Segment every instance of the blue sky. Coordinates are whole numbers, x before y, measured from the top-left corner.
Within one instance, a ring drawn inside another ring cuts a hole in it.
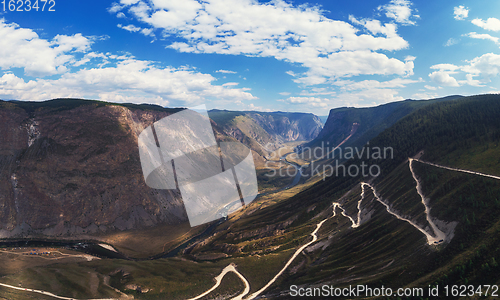
[[[400,0],[378,1],[329,1],[170,0],[64,1],[50,0],[43,11],[39,0],[39,11],[9,11],[8,0],[4,9],[0,3],[0,99],[41,100],[64,97],[95,99],[116,102],[151,103],[172,107],[190,107],[205,103],[210,108],[237,110],[284,111],[312,112],[318,115],[327,115],[331,108],[346,106],[364,107],[406,99],[425,99],[455,94],[468,95],[499,92],[500,53],[500,1],[420,1]],[[55,11],[47,11],[52,4]]]

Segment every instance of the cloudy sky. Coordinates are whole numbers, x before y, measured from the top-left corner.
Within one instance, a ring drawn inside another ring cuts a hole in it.
[[[63,97],[94,99],[116,102],[151,103],[172,107],[189,107],[205,103],[210,108],[222,108],[234,110],[289,111],[311,112],[327,116],[329,109],[344,106],[370,106],[405,99],[425,99],[455,94],[467,95],[498,92],[500,65],[500,0],[464,1],[412,1],[408,0],[362,1],[328,0],[324,1],[188,0],[101,0],[71,1],[65,0],[23,1],[6,1],[0,4],[0,100],[44,100]]]

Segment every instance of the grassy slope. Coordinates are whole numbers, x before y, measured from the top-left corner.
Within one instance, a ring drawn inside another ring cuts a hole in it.
[[[311,174],[315,170],[320,170],[320,174],[312,174],[313,178],[323,177],[323,167],[334,164],[337,160],[341,163],[348,159],[344,153],[348,147],[361,148],[369,141],[404,117],[421,108],[431,104],[461,98],[461,96],[448,96],[448,97],[426,100],[408,100],[384,104],[376,107],[362,108],[338,108],[330,110],[330,116],[331,120],[325,126],[316,139],[306,144],[304,150],[299,157],[307,161],[315,160],[314,164],[304,170],[306,174]],[[352,126],[356,122],[359,126],[354,134],[340,146],[340,151],[338,150],[322,158],[326,153],[332,149],[349,136]],[[310,147],[312,151],[307,150]]]
[[[480,178],[445,170],[440,177],[443,182],[434,186],[428,182],[434,179],[424,179],[425,193],[431,197],[432,213],[433,217],[447,221],[459,221],[454,238],[448,246],[441,250],[428,247],[424,235],[407,223],[396,219],[387,213],[382,205],[373,201],[373,195],[367,194],[363,208],[372,214],[358,230],[351,229],[349,221],[339,214],[327,222],[321,232],[323,246],[305,256],[300,256],[293,266],[295,273],[278,280],[275,290],[285,290],[292,284],[327,282],[340,287],[355,283],[396,287],[409,286],[425,286],[431,283],[448,281],[455,284],[471,282],[478,283],[493,283],[498,280],[495,263],[495,250],[499,242],[497,236],[498,213],[492,195],[498,194],[500,182]],[[499,127],[490,116],[496,116],[497,98],[485,96],[437,104],[425,111],[418,111],[404,119],[373,141],[373,145],[392,145],[396,151],[394,159],[382,162],[378,161],[386,177],[376,181],[375,185],[380,191],[401,213],[422,220],[422,209],[414,192],[415,184],[409,173],[406,158],[425,148],[424,159],[440,162],[447,160],[448,155],[469,155],[473,161],[481,161],[481,135],[469,134],[479,130],[481,124],[491,122],[489,130],[481,131],[493,144]],[[231,237],[223,232],[205,248],[199,248],[200,253],[221,243],[243,246],[242,251],[247,254],[281,245],[285,249],[292,249],[304,242],[318,220],[310,220],[321,211],[327,216],[332,201],[336,201],[349,190],[352,204],[359,199],[360,189],[358,183],[362,178],[331,178],[293,197],[262,210],[257,211],[231,225]],[[446,212],[460,211],[458,207],[463,207],[463,202],[456,203],[460,193],[470,197],[474,194],[478,203],[489,203],[487,207],[471,206],[468,218],[489,219],[487,223],[468,223],[456,215],[449,216]],[[452,185],[458,190],[448,198],[439,196],[440,186],[450,186],[456,178],[480,187],[487,186],[489,190],[484,193],[477,193],[475,188],[469,189],[469,194],[464,194],[465,183]],[[264,228],[270,224],[286,223],[289,219],[294,221],[280,234],[258,234],[242,239],[234,238],[240,233],[246,233]],[[453,141],[442,137],[462,135],[460,143],[469,147],[453,147]],[[260,287],[259,281],[252,281],[251,271],[245,270],[245,276],[250,276],[252,289]],[[431,173],[416,165],[416,173],[423,177]],[[465,130],[455,135],[456,124],[465,124]],[[494,173],[499,170],[495,164],[485,170]],[[267,275],[261,275],[263,279],[273,274],[269,271],[276,268],[265,268]],[[279,249],[270,253],[291,255]],[[475,119],[469,116],[477,114],[482,117]]]
[[[403,286],[415,281],[416,286],[434,283],[465,284],[472,282],[476,284],[491,284],[499,281],[497,264],[499,244],[498,229],[500,218],[499,204],[500,194],[500,181],[451,171],[415,163],[416,172],[423,180],[424,194],[431,198],[431,216],[448,222],[457,220],[459,224],[455,229],[455,236],[450,244],[441,251],[435,252],[421,246],[425,241],[422,234],[410,227],[406,232],[397,233],[405,224],[401,221],[391,226],[392,217],[385,215],[375,218],[376,214],[358,230],[346,229],[352,233],[345,238],[340,237],[332,250],[320,251],[312,268],[297,276],[297,282],[317,282],[322,277],[325,282],[329,276],[317,276],[318,270],[332,271],[331,278],[335,283],[335,274],[344,278],[350,278],[350,273],[334,271],[343,265],[353,267],[370,267],[361,258],[366,256],[377,257],[379,261],[389,263],[394,260],[390,268],[397,268],[397,262],[402,265],[397,277],[385,276],[379,282],[376,276],[368,281],[375,286],[381,282],[394,286]],[[497,119],[500,107],[499,97],[487,95],[432,105],[416,112],[403,119],[371,142],[373,146],[392,145],[395,150],[395,158],[389,161],[370,161],[380,164],[385,176],[376,180],[376,186],[384,199],[388,200],[402,213],[421,220],[422,216],[414,190],[415,184],[409,173],[405,159],[423,149],[426,153],[422,159],[492,174],[499,174],[500,170],[498,146],[500,125]],[[363,178],[353,178],[332,178],[315,186],[314,190],[309,190],[309,197],[331,194],[330,199],[337,199]],[[379,234],[382,229],[391,238],[387,241],[392,247],[384,248],[385,244],[374,247],[388,250],[380,256],[370,254],[368,246],[354,255],[348,251],[342,252],[345,244],[351,249],[362,246]],[[422,240],[412,246],[392,242],[400,234],[404,234],[406,239]],[[338,265],[332,264],[330,268],[326,262],[334,258],[341,258]],[[420,251],[411,251],[407,257],[403,253],[412,247]],[[363,230],[367,232],[365,238],[358,238]],[[347,164],[356,164],[361,160],[351,160]],[[296,197],[298,201],[306,198],[304,194]],[[355,210],[351,210],[351,216],[355,217]],[[377,228],[380,221],[384,226]],[[364,276],[371,274],[364,271]],[[359,243],[351,244],[358,239]],[[425,255],[419,256],[424,251]]]
[[[481,142],[483,138],[494,143],[500,128],[495,122],[498,108],[498,96],[483,96],[436,104],[424,111],[418,111],[404,119],[373,141],[372,145],[394,145],[395,155],[394,160],[379,162],[385,175],[389,174],[386,180],[376,182],[376,187],[380,187],[383,194],[402,213],[422,220],[422,209],[416,201],[420,201],[414,190],[415,184],[409,173],[407,165],[403,163],[409,155],[413,155],[421,149],[425,149],[424,159],[440,162],[448,159],[447,155],[468,154],[472,161],[481,161],[484,146]],[[347,267],[358,266],[363,271],[358,274],[370,275],[369,260],[363,261],[363,257],[377,257],[378,261],[388,264],[393,260],[401,262],[392,264],[388,269],[397,268],[398,276],[382,276],[384,281],[397,285],[406,284],[443,266],[435,263],[434,259],[442,260],[443,265],[450,263],[441,252],[434,252],[425,245],[425,238],[420,232],[403,222],[396,220],[379,207],[375,209],[370,222],[356,230],[346,229],[345,238],[338,236],[338,245],[349,245],[338,249],[318,254],[317,260],[309,259],[316,265],[323,260],[331,257],[340,258]],[[316,213],[307,212],[312,206],[326,207],[356,185],[363,178],[332,178],[320,183],[287,201],[282,202],[257,215],[253,215],[246,225],[233,230],[247,231],[265,224],[278,222],[294,215],[299,215],[292,227],[308,223],[310,218]],[[317,282],[319,269],[331,274],[333,279],[336,273],[326,265],[320,265],[296,276],[303,282]],[[485,169],[491,173],[498,172],[498,166],[494,164]],[[491,193],[479,196],[483,202],[491,201]],[[371,248],[360,247],[371,240],[377,241]],[[462,227],[458,226],[454,243],[461,240],[459,233]],[[476,247],[482,239],[475,239],[469,247]],[[353,256],[350,251],[357,247],[362,249]],[[458,138],[460,145],[471,145],[463,148],[453,144]],[[482,123],[487,124],[488,130],[480,130]],[[457,126],[466,124],[460,128],[465,130],[456,132]],[[498,181],[493,183],[492,189],[498,188]],[[366,282],[377,283],[379,279],[371,279]],[[325,281],[329,276],[323,275],[319,276]],[[330,228],[330,235],[334,233],[335,228]],[[461,221],[443,218],[447,221]],[[348,163],[360,163],[354,160]],[[434,208],[433,213],[441,209]],[[340,273],[344,277],[350,274]],[[393,190],[398,185],[399,190]],[[288,286],[283,283],[282,288]],[[472,180],[483,180],[476,178]]]

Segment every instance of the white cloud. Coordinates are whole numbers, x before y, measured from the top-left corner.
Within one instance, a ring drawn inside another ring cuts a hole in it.
[[[139,27],[137,27],[131,24],[126,26],[124,26],[121,24],[117,24],[117,28],[118,27],[122,29],[126,30],[130,32],[137,32],[141,30],[141,28]]]
[[[365,27],[374,36],[381,34],[387,37],[382,39],[368,39],[363,41],[363,45],[364,49],[377,50],[397,50],[404,49],[408,47],[408,42],[401,37],[397,34],[397,25],[389,23],[383,25],[379,20],[367,19],[357,20],[354,16],[350,15],[349,20],[353,23]]]
[[[457,20],[463,20],[467,18],[468,17],[469,9],[461,5],[462,6],[454,7],[454,18]]]
[[[500,72],[500,55],[491,53],[487,53],[479,57],[477,57],[470,61],[468,61],[468,65],[462,67],[462,71],[476,76],[480,76],[484,82],[489,82],[492,77],[496,77]]]
[[[437,90],[437,87],[426,85],[424,87],[429,90]]]
[[[358,82],[347,80],[338,81],[333,83],[335,85],[339,87],[340,91],[332,100],[335,106],[344,106],[346,105],[358,107],[364,107],[377,105],[391,102],[404,100],[404,98],[399,95],[399,89],[404,88],[410,84],[423,82],[423,79],[414,80],[402,78],[397,78],[386,81],[366,80]]]
[[[256,99],[253,95],[241,89],[227,88],[232,85],[221,86],[211,85],[215,78],[208,74],[201,73],[185,68],[158,68],[151,62],[132,59],[116,61],[116,67],[110,67],[85,69],[72,73],[66,73],[58,79],[45,80],[40,79],[27,82],[11,73],[4,74],[0,81],[0,94],[2,98],[18,99],[23,100],[27,99],[38,100],[49,99],[59,97],[79,97],[109,100],[129,99],[137,103],[138,99],[150,99],[156,103],[159,98],[166,103],[171,103],[177,106],[195,104],[208,100],[215,99],[240,101]]]
[[[125,26],[121,24],[117,24],[117,27],[126,30],[130,32],[139,32],[146,36],[153,36],[154,38],[153,29],[149,28],[144,28],[138,27],[132,24],[130,24]]]
[[[292,80],[299,84],[306,86],[314,85],[323,84],[327,82],[327,79],[323,76],[315,75],[314,72],[306,72],[303,76],[297,79]]]
[[[450,76],[450,72],[446,72],[446,71],[441,70],[439,71],[435,71],[429,74],[430,79],[434,81],[436,83],[442,86],[445,86],[458,87],[459,85],[457,81],[454,77]]]
[[[147,18],[150,10],[150,8],[148,5],[141,1],[133,1],[136,3],[129,4],[125,4],[125,6],[134,4],[138,4],[136,5],[131,7],[129,10],[130,13],[141,19],[146,18]]]
[[[0,19],[0,69],[5,70],[0,79],[0,99],[41,100],[62,97],[78,97],[117,101],[142,102],[153,102],[165,105],[169,103],[180,106],[209,101],[215,103],[222,101],[237,103],[248,100],[256,99],[247,88],[233,88],[237,83],[228,83],[224,85],[211,84],[217,79],[211,75],[198,72],[192,68],[186,67],[175,68],[171,67],[159,67],[154,62],[135,59],[132,55],[126,53],[121,55],[92,52],[90,47],[93,42],[103,38],[95,37],[86,38],[79,33],[71,36],[57,35],[51,40],[42,39],[31,29],[20,28],[16,23],[7,24],[4,19]],[[13,68],[24,68],[24,74],[37,76],[54,75],[51,79],[38,79],[26,81],[9,71]],[[143,31],[144,29],[133,27],[126,27],[132,31]]]
[[[471,21],[473,24],[487,30],[494,31],[500,31],[500,20],[496,18],[489,18],[485,21],[484,21],[481,19],[475,19]]]
[[[458,40],[454,38],[450,38],[444,45],[446,47],[448,47],[459,43],[460,40]]]
[[[289,104],[307,104],[308,106],[317,107],[327,107],[329,102],[329,99],[325,98],[309,97],[290,97],[285,100],[281,100],[281,102],[285,102]]]
[[[389,18],[394,19],[398,23],[405,25],[414,25],[415,21],[411,20],[410,21],[411,17],[419,19],[419,15],[412,15],[412,11],[413,11],[411,7],[412,3],[407,0],[392,0],[389,4],[378,7],[378,10],[382,11],[386,11],[385,15]]]
[[[498,37],[494,37],[488,34],[479,34],[475,32],[471,32],[467,34],[464,34],[464,36],[467,36],[471,38],[478,39],[483,39],[492,41],[497,44],[499,43],[499,39]]]
[[[403,76],[413,75],[413,70],[414,64],[412,58],[404,62],[393,58],[389,58],[383,54],[370,51],[354,51],[352,52],[341,52],[333,53],[326,58],[322,57],[312,58],[310,59],[316,63],[310,65],[310,70],[306,72],[306,76],[294,79],[295,83],[300,83],[306,85],[321,84],[326,82],[328,78],[348,77],[358,75],[384,75],[395,74]]]
[[[340,94],[331,101],[335,104],[331,107],[349,106],[360,107],[368,107],[382,104],[392,102],[404,100],[403,97],[398,95],[398,91],[394,89],[374,88],[366,90],[361,90],[354,92],[350,91]]]
[[[288,92],[280,92],[279,94],[283,96],[288,96],[292,93]]]
[[[447,71],[455,71],[459,69],[460,69],[460,67],[452,64],[439,64],[429,67],[432,69]]]
[[[433,81],[443,86],[459,86],[465,84],[478,87],[482,87],[486,83],[490,82],[492,78],[498,76],[500,73],[500,55],[492,53],[488,53],[468,61],[466,65],[458,66],[451,64],[440,64],[431,66],[431,69],[439,70],[432,72],[429,76]],[[450,74],[458,74],[460,73],[465,74],[466,80],[457,81],[454,77],[450,76]],[[474,79],[474,77],[478,77],[480,79]]]
[[[460,81],[461,86],[462,85],[466,84],[471,86],[480,87],[484,87],[485,85],[480,82],[482,81],[473,79],[474,76],[478,76],[476,75],[470,74],[466,74],[466,80]]]
[[[24,68],[25,73],[32,76],[44,76],[58,74],[66,72],[68,65],[75,61],[74,54],[80,52],[85,52],[89,50],[93,40],[79,34],[70,36],[64,35],[58,35],[51,41],[40,39],[38,35],[31,29],[20,28],[16,23],[6,23],[4,19],[0,19],[0,69],[7,70],[11,68]]]
[[[328,95],[334,95],[337,93],[329,88],[322,88],[314,87],[307,90],[302,90],[300,93],[301,96],[309,96]]]
[[[417,100],[421,100],[434,99],[439,97],[440,96],[436,93],[428,93],[424,92],[422,93],[416,93],[411,96],[411,98]]]
[[[346,22],[326,18],[318,7],[300,6],[296,7],[282,0],[274,0],[265,4],[250,0],[226,0],[200,1],[190,0],[182,1],[152,0],[147,2],[138,0],[134,5],[127,6],[128,10],[139,20],[155,28],[164,29],[164,34],[176,36],[181,39],[169,46],[181,52],[226,54],[267,57],[273,57],[279,60],[300,64],[310,70],[297,76],[296,81],[303,84],[310,85],[323,83],[330,78],[355,76],[362,74],[402,75],[413,74],[413,62],[408,61],[404,62],[387,56],[387,52],[408,48],[408,43],[397,34],[397,25],[392,23],[383,24],[377,20],[364,20],[358,21],[352,18],[353,24],[367,29],[369,33]],[[403,25],[411,23],[405,9],[409,9],[411,14],[410,2],[405,0],[394,0],[384,9]]]
[[[108,12],[111,13],[116,13],[123,9],[124,7],[125,6],[118,4],[120,3],[113,3],[111,7],[109,9],[108,7]]]
[[[120,3],[123,5],[131,5],[136,3],[140,1],[138,0],[120,0]]]
[[[154,37],[153,30],[152,28],[143,28],[142,30],[141,28],[141,33],[146,36],[149,36]]]
[[[87,37],[81,36],[83,34],[79,33],[72,36],[62,35],[57,35],[53,40],[51,44],[54,49],[59,53],[74,51],[75,52],[86,52],[90,50],[91,41]]]
[[[256,106],[252,103],[251,103],[247,105],[242,107],[242,109],[246,110],[262,112],[272,112],[272,110],[268,108],[265,108],[261,106]]]
[[[352,80],[339,80],[332,82],[333,87],[317,88],[312,88],[309,90],[305,90],[300,93],[301,96],[314,96],[312,97],[290,97],[287,103],[291,103],[291,100],[298,102],[304,102],[304,106],[307,99],[312,98],[309,101],[314,103],[312,99],[324,99],[313,97],[320,95],[330,95],[328,102],[324,101],[330,107],[350,106],[361,107],[372,106],[396,101],[405,100],[399,94],[399,90],[410,84],[425,82],[422,78],[415,80],[404,78],[396,78],[385,81],[369,80],[365,80],[357,82]],[[335,92],[333,86],[335,86]]]
[[[388,88],[402,88],[406,87],[406,85],[414,83],[423,82],[423,79],[415,80],[400,78],[396,78],[388,81],[366,80],[357,82],[349,81],[342,81],[333,83],[341,87],[341,90],[349,91],[358,90],[387,89]]]
[[[329,107],[338,107],[345,106],[364,107],[378,105],[382,103],[386,103],[403,100],[405,99],[399,95],[399,90],[404,88],[408,85],[425,81],[421,78],[415,80],[404,78],[395,78],[390,80],[385,81],[369,80],[365,80],[357,82],[352,80],[339,80],[332,82],[332,85],[337,87],[335,93],[332,88],[312,88],[311,91],[303,91],[299,94],[303,96],[326,95],[330,96],[327,103]],[[299,100],[295,99],[295,103],[302,100]]]
[[[217,73],[231,74],[235,74],[238,72],[233,71],[220,69],[221,70],[214,71]]]

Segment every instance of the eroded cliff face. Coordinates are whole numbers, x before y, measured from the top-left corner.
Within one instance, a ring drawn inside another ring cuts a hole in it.
[[[143,129],[172,112],[128,108],[120,106],[91,104],[65,109],[43,106],[31,111],[21,108],[14,103],[0,102],[0,238],[23,236],[76,236],[102,232],[140,228],[162,223],[175,224],[188,220],[179,192],[172,190],[153,190],[146,185],[143,178],[137,143],[137,137]]]
[[[309,113],[265,112],[255,112],[251,111],[241,112],[213,110],[208,114],[222,129],[225,133],[246,145],[261,156],[267,156],[269,151],[273,151],[283,146],[284,143],[298,141],[309,141],[317,137],[322,128],[322,123],[318,117]]]
[[[351,131],[353,123],[349,121],[349,111],[336,111],[332,110],[329,115],[328,119],[324,126],[322,130],[317,136],[315,140],[310,143],[311,145],[323,147],[335,147],[347,137]]]
[[[258,113],[249,113],[248,115],[252,118],[263,128],[269,133],[275,135],[285,142],[298,141],[309,141],[317,137],[322,128],[322,124],[319,118],[313,114],[297,113],[268,114]]]

